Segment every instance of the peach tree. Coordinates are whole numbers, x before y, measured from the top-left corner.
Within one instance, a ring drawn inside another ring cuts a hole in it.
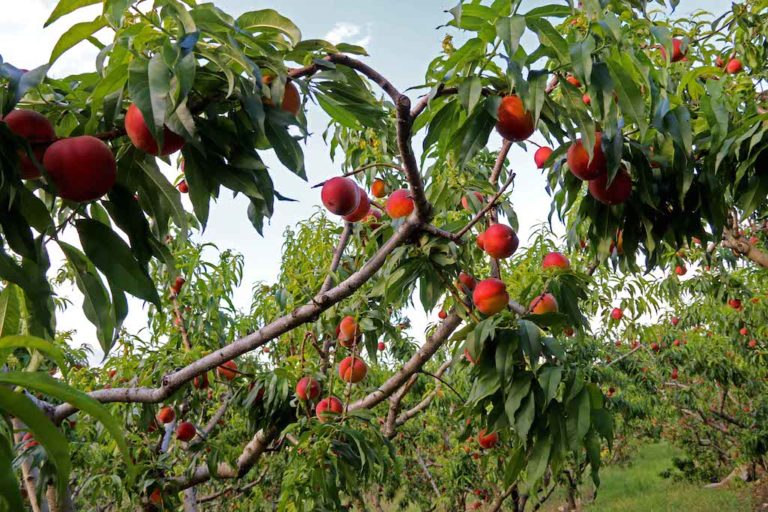
[[[178,1],[59,0],[46,24],[58,23],[86,4],[104,5],[96,19],[72,25],[56,43],[48,64],[29,71],[1,62],[0,156],[2,349],[6,360],[0,403],[4,416],[0,472],[5,506],[72,510],[107,499],[110,509],[196,507],[234,493],[255,498],[225,505],[251,511],[275,502],[282,510],[375,506],[403,483],[399,468],[420,468],[421,493],[407,499],[488,508],[539,506],[561,482],[573,490],[587,470],[597,485],[603,447],[612,445],[613,411],[602,390],[601,330],[591,328],[590,318],[622,322],[625,307],[608,307],[605,291],[617,293],[640,268],[686,270],[680,251],[695,238],[714,250],[720,245],[749,265],[768,266],[768,257],[744,226],[761,224],[765,205],[767,148],[765,1],[737,4],[723,14],[674,19],[675,1],[589,0],[531,7],[522,1],[463,1],[450,11],[448,30],[462,35],[460,47],[446,36],[442,52],[427,64],[421,96],[408,95],[367,63],[363,47],[303,39],[299,28],[272,8],[232,17],[212,4]],[[188,237],[206,226],[212,202],[231,192],[249,199],[242,228],[261,231],[277,202],[290,200],[290,192],[274,190],[273,173],[287,171],[308,180],[301,143],[311,132],[304,113],[314,103],[328,115],[327,140],[341,172],[320,185],[319,197],[331,216],[317,214],[286,234],[281,272],[274,284],[257,284],[248,312],[233,304],[232,291],[241,281],[241,258],[227,251],[212,255]],[[552,209],[569,230],[562,247],[543,235],[518,252],[512,148],[537,149],[531,160],[546,173]],[[70,304],[55,285],[75,284],[108,363],[92,370],[56,326],[57,313]],[[451,457],[437,476],[429,468],[441,454],[398,447],[399,435],[422,415],[450,451],[469,435],[487,457]],[[49,65],[84,40],[99,48],[94,71],[57,79],[46,76]],[[441,308],[424,341],[409,337],[407,310],[416,299],[425,310]],[[146,332],[125,332],[129,295],[149,304]],[[675,297],[662,287],[648,286],[654,295],[628,308],[636,316]],[[431,403],[450,386],[451,397],[436,416]],[[475,478],[488,484],[474,499],[465,483]],[[270,170],[262,157],[272,150],[282,167]],[[503,138],[500,148],[487,148],[494,128]],[[530,140],[538,132],[546,146]]]

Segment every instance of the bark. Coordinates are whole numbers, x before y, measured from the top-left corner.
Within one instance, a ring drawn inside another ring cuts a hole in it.
[[[764,268],[768,268],[768,254],[762,251],[749,243],[747,239],[728,228],[724,228],[723,235],[722,246],[730,249],[735,253],[744,257],[756,263]]]
[[[183,495],[183,508],[184,512],[198,512],[197,501],[197,495],[195,487],[191,487],[184,490]]]

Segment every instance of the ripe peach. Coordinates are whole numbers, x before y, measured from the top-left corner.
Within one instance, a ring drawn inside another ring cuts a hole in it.
[[[677,62],[683,60],[686,54],[681,51],[682,40],[676,38],[672,40],[673,52],[671,62]],[[659,45],[659,50],[662,56],[665,61],[667,58],[667,53],[665,47]],[[687,48],[686,51],[687,54]]]
[[[360,330],[354,317],[348,315],[343,318],[338,327],[339,333],[339,338],[350,339],[360,336]]]
[[[378,198],[382,198],[386,196],[386,185],[384,181],[380,179],[376,179],[372,184],[371,188],[371,192],[374,197]]]
[[[181,423],[177,426],[176,433],[176,437],[181,441],[187,442],[194,438],[196,434],[196,430],[195,426],[191,423],[186,421]]]
[[[493,224],[485,231],[483,240],[485,252],[494,258],[498,259],[510,257],[517,249],[519,245],[519,240],[514,230],[508,226],[500,224]]]
[[[43,158],[47,145],[51,143],[57,138],[52,124],[45,116],[33,110],[18,109],[9,113],[3,120],[13,133],[27,140],[37,161],[42,164]],[[22,179],[35,179],[40,177],[40,171],[29,158],[25,151],[19,150],[21,174]]]
[[[173,408],[168,406],[164,406],[166,407],[161,408],[157,414],[157,420],[162,423],[165,424],[172,422],[175,418],[175,412]]]
[[[597,201],[609,205],[616,205],[624,203],[629,197],[632,191],[632,180],[626,169],[619,169],[612,183],[608,186],[608,175],[605,174],[589,182],[588,186],[589,192]]]
[[[602,136],[601,132],[595,132],[595,144],[593,150],[593,156],[590,162],[587,151],[582,144],[582,139],[578,139],[572,143],[567,152],[567,163],[570,170],[576,177],[582,180],[592,180],[606,174],[607,168],[607,164],[601,144]]]
[[[499,439],[498,434],[494,432],[486,434],[486,429],[484,429],[479,432],[478,437],[478,442],[483,449],[489,449],[494,447],[498,443]]]
[[[573,75],[571,74],[570,74],[566,76],[566,81],[575,87],[581,87],[581,83],[579,79]]]
[[[534,161],[538,169],[543,169],[547,161],[553,152],[552,148],[542,146],[534,154]]]
[[[378,351],[384,351],[386,347],[384,342],[378,342],[377,347]]]
[[[159,156],[163,156],[171,154],[179,150],[184,146],[185,142],[184,138],[173,132],[166,126],[163,127],[163,145],[161,150],[146,124],[141,111],[135,104],[131,104],[126,113],[125,118],[125,129],[128,136],[135,147],[149,154]]]
[[[757,345],[757,340],[753,339],[751,339],[748,343],[748,347],[751,348],[755,348]]]
[[[359,188],[354,181],[349,178],[343,177],[334,177],[325,182],[321,190],[321,199],[324,206],[332,213],[343,216],[351,214],[357,209],[360,199]]]
[[[237,371],[237,365],[234,361],[230,360],[218,366],[216,370],[217,374],[222,378],[231,381],[238,375]]]
[[[301,101],[299,91],[296,85],[289,80],[285,83],[281,107],[282,110],[292,114],[294,116],[298,115],[300,108]],[[273,81],[274,77],[270,76],[263,77],[263,83],[268,86]],[[264,100],[264,104],[271,106],[275,103],[269,98]]]
[[[591,99],[590,95],[585,93],[584,95],[583,93],[582,99],[583,103],[588,106],[591,105]]]
[[[484,250],[485,246],[484,240],[485,238],[485,233],[483,232],[479,234],[478,234],[476,238],[476,243],[478,247],[482,250]]]
[[[743,67],[742,62],[738,59],[734,58],[730,59],[726,65],[725,69],[728,74],[736,74],[742,71]]]
[[[193,386],[197,389],[204,389],[209,387],[208,373],[207,372],[193,378]]]
[[[324,423],[334,418],[334,415],[340,415],[343,410],[343,403],[337,398],[332,396],[319,401],[315,410],[317,418],[320,422]]]
[[[557,268],[566,269],[570,268],[570,262],[566,256],[559,252],[548,252],[544,257],[542,261],[542,269],[546,270],[547,269],[556,267]]]
[[[356,356],[348,356],[341,361],[339,367],[339,377],[345,382],[357,383],[364,379],[367,373],[367,367],[363,360]]]
[[[742,308],[742,304],[740,300],[738,299],[729,299],[728,302],[729,307],[730,307],[735,310],[739,310]]]
[[[493,315],[501,311],[507,307],[509,302],[509,295],[506,289],[504,282],[496,278],[489,278],[479,282],[473,292],[473,301],[478,310],[485,315]]]
[[[623,311],[619,308],[613,308],[610,314],[611,318],[612,318],[617,321],[622,319],[623,317]]]
[[[314,400],[321,394],[321,388],[319,382],[310,376],[305,376],[299,380],[296,386],[296,394],[299,399],[303,401]]]
[[[366,192],[362,188],[358,187],[359,200],[357,208],[351,213],[342,217],[344,220],[350,222],[357,222],[365,218],[369,213],[371,209],[370,201]]]
[[[720,68],[723,68],[725,65],[725,61],[719,56],[717,56],[715,60],[715,65]]]
[[[176,295],[180,294],[181,289],[185,283],[186,282],[185,278],[181,276],[177,276],[177,277],[174,282],[174,283],[171,287],[171,291]]]
[[[530,112],[525,110],[522,100],[516,94],[503,97],[498,109],[497,115],[498,119],[496,126],[498,133],[504,138],[513,142],[525,140],[531,136],[535,130],[534,119]]]
[[[182,180],[177,184],[177,188],[180,192],[185,194],[189,192],[189,188],[187,183],[186,180]]]
[[[448,316],[446,311],[441,309],[438,313],[438,317],[442,320],[446,319],[447,317]]]
[[[101,197],[111,189],[116,180],[116,164],[114,155],[106,144],[97,138],[88,135],[63,139],[52,144],[45,152],[43,163],[57,189],[59,196],[65,199],[80,202],[90,201]]]
[[[679,322],[679,318],[677,317],[672,317],[671,320],[670,320],[673,326],[677,326]]]
[[[478,208],[474,208],[468,196],[463,196],[461,199],[461,204],[464,209],[471,211],[479,211],[482,207],[484,201],[484,197],[481,193],[476,191],[471,192],[477,200]]]
[[[476,287],[477,283],[474,277],[470,275],[463,272],[460,272],[459,276],[459,280],[460,284],[466,287],[467,289],[472,290]]]
[[[675,274],[679,276],[683,276],[687,273],[687,269],[685,265],[677,265],[675,268]]]
[[[160,488],[155,488],[152,492],[149,497],[149,500],[152,504],[157,505],[161,505],[163,500]]]
[[[671,379],[673,380],[677,380],[678,378],[678,370],[677,368],[673,368],[671,374]]]
[[[679,339],[675,339],[673,342],[673,345],[676,347],[680,346],[680,341]]]
[[[558,311],[558,304],[556,298],[550,293],[542,293],[532,300],[529,306],[529,310],[534,314],[543,314]]]
[[[399,189],[390,194],[385,206],[385,210],[390,217],[394,219],[405,217],[409,215],[413,212],[415,206],[409,190],[405,189]]]
[[[739,331],[740,335],[745,336],[747,336],[749,332],[748,328],[744,327],[742,327]]]

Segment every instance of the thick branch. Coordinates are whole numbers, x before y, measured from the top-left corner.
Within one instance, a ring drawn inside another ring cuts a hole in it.
[[[349,405],[349,411],[373,407],[391,395],[413,375],[421,369],[424,365],[437,351],[460,324],[462,320],[456,313],[451,313],[446,318],[437,328],[430,338],[424,344],[403,366],[400,370],[388,379],[375,391],[363,398]]]
[[[736,234],[729,228],[724,228],[723,235],[722,246],[730,249],[736,253],[756,263],[764,268],[768,268],[768,255],[748,242],[743,236]]]
[[[97,390],[88,395],[101,402],[129,402],[156,403],[165,399],[195,377],[243,354],[258,348],[273,339],[307,322],[312,321],[321,313],[342,300],[350,296],[374,275],[384,264],[388,255],[398,246],[410,237],[419,227],[417,222],[408,219],[395,233],[361,268],[331,290],[317,295],[308,303],[275,320],[257,331],[205,356],[183,368],[164,377],[161,386],[156,388],[117,388]],[[55,421],[59,422],[77,410],[73,405],[63,404],[56,407],[54,414]]]

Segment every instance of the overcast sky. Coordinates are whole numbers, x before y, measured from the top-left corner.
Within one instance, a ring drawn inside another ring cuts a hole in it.
[[[300,28],[305,39],[323,38],[335,43],[342,41],[365,46],[370,56],[365,60],[402,90],[423,83],[426,66],[439,52],[446,28],[438,28],[450,19],[445,10],[454,6],[457,0],[353,0],[217,0],[216,4],[234,16],[248,10],[272,7],[293,20]],[[309,182],[303,182],[281,166],[271,154],[265,156],[278,192],[300,201],[295,203],[276,203],[275,213],[262,238],[253,229],[246,217],[247,202],[241,198],[233,200],[225,193],[212,209],[208,227],[201,238],[224,249],[231,247],[245,256],[244,284],[236,294],[236,303],[243,309],[249,308],[251,284],[260,280],[272,282],[279,271],[282,236],[285,228],[310,215],[320,204],[319,189],[312,190],[310,186],[339,172],[339,166],[330,160],[327,149],[319,136],[327,124],[327,116],[314,106],[308,115],[309,129],[315,134],[305,146],[305,158]],[[43,25],[56,2],[52,0],[0,0],[2,4],[14,4],[13,8],[5,8],[0,19],[0,54],[4,60],[22,68],[34,68],[46,62],[58,37],[75,22],[92,19],[99,13],[98,7],[88,7],[61,19],[44,30]],[[535,226],[547,220],[550,202],[544,187],[546,182],[532,163],[532,154],[515,145],[510,155],[510,161],[518,176],[512,200],[520,221],[520,237],[523,244]],[[58,76],[93,70],[96,51],[89,43],[83,43],[71,50],[54,65],[50,74]],[[78,329],[77,344],[88,343],[98,347],[93,329],[80,312],[81,298],[77,297],[70,311],[60,317],[59,329]],[[681,0],[678,14],[686,14],[705,5],[709,11],[721,12],[731,6],[727,0],[708,0],[704,2]],[[425,314],[418,306],[411,314],[413,334],[418,337],[435,314]],[[132,331],[144,327],[147,319],[135,300],[126,324]],[[496,150],[502,141],[494,133],[488,147]],[[546,2],[525,1],[521,12]]]

